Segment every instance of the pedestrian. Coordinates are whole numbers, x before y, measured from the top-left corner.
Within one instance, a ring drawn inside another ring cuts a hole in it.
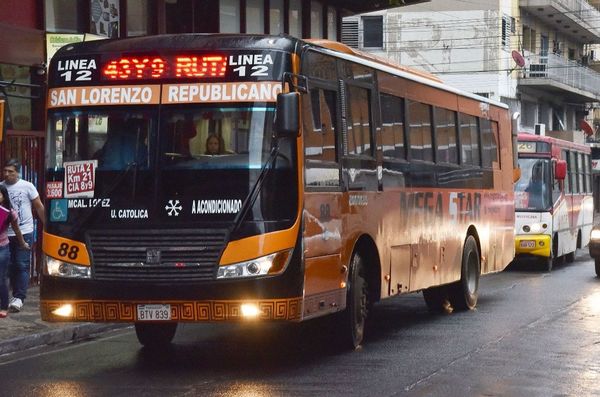
[[[37,190],[33,184],[20,178],[21,163],[15,159],[9,159],[4,166],[4,179],[2,183],[7,189],[11,204],[18,214],[19,227],[25,241],[29,246],[33,246],[34,221],[32,207],[43,225],[45,218],[45,210]],[[8,232],[10,253],[9,274],[10,283],[12,288],[12,297],[9,303],[9,312],[19,312],[22,308],[26,297],[30,276],[31,254],[30,250],[21,247],[13,229],[9,227]]]
[[[12,207],[7,189],[4,185],[0,184],[0,318],[6,318],[8,311],[8,292],[7,277],[10,260],[10,255],[9,240],[7,232],[9,224],[11,226],[21,247],[26,250],[30,249],[29,244],[25,241],[18,225],[18,217],[17,213]]]

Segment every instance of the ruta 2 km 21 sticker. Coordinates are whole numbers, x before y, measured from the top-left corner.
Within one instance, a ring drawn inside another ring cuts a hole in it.
[[[88,197],[94,197],[95,181],[95,177],[97,165],[97,160],[89,160],[85,161],[64,162],[65,176],[64,178],[65,182],[65,198]]]

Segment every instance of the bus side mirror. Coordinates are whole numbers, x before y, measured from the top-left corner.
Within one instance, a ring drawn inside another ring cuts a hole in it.
[[[295,92],[290,92],[288,93],[282,93],[277,96],[275,127],[275,131],[278,137],[290,136],[290,137],[299,135],[299,116],[298,112],[299,102],[299,93]]]
[[[566,176],[567,166],[567,164],[565,160],[558,160],[555,164],[555,168],[554,172],[556,180],[564,180]]]

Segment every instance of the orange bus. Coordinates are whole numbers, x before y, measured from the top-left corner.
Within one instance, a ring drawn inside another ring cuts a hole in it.
[[[522,173],[520,179],[515,186],[516,221],[515,226],[515,246],[517,262],[525,258],[536,259],[550,272],[554,263],[561,261],[572,262],[575,258],[575,251],[588,245],[593,224],[593,194],[591,172],[591,150],[589,146],[551,137],[522,133],[518,135],[518,163]]]
[[[285,36],[233,35],[168,35],[74,44],[62,48],[51,61],[49,75],[46,198],[48,217],[44,237],[45,262],[41,285],[41,315],[47,321],[134,322],[139,342],[148,347],[171,342],[179,322],[266,321],[298,322],[328,315],[338,316],[340,340],[356,348],[362,341],[369,310],[377,300],[422,290],[429,307],[436,311],[447,301],[460,308],[473,308],[477,301],[480,275],[503,270],[514,256],[513,139],[508,106],[450,88],[432,76],[396,66],[353,51],[337,43],[305,41]]]

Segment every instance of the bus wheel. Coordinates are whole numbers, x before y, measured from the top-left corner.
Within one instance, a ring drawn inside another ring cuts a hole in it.
[[[595,270],[597,277],[600,277],[600,259],[595,259]]]
[[[366,320],[368,311],[368,287],[365,275],[364,263],[360,254],[356,253],[352,257],[347,289],[347,304],[346,308],[340,315],[340,324],[342,338],[341,342],[345,346],[355,349],[359,347],[363,340]]]
[[[450,295],[450,300],[454,308],[464,310],[468,309],[471,310],[475,308],[478,297],[478,293],[480,270],[480,256],[477,244],[473,236],[468,236],[465,242],[463,250],[461,273],[461,280],[451,286]]]
[[[135,329],[138,340],[143,346],[153,348],[166,346],[171,342],[175,334],[177,327],[177,323],[166,323],[162,324],[154,323],[143,323],[137,322],[135,325]]]

